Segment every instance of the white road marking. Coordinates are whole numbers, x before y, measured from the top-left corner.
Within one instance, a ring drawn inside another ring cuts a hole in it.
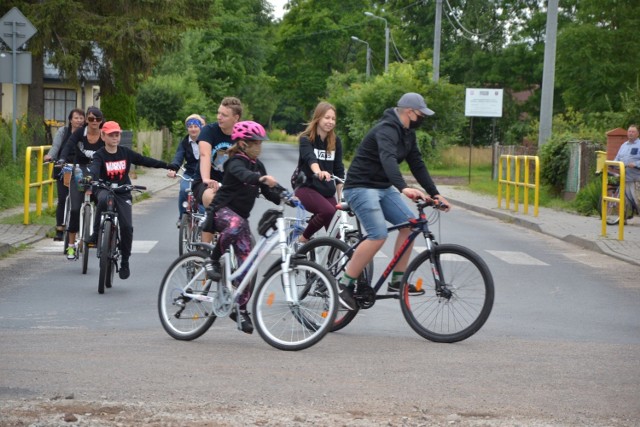
[[[523,252],[513,251],[504,251],[488,250],[486,251],[501,260],[509,264],[518,265],[548,265],[548,264],[529,255]]]
[[[154,248],[158,241],[150,241],[134,240],[132,246],[132,253],[148,253]],[[40,253],[58,253],[63,256],[63,242],[51,242],[45,245],[41,245],[36,249]],[[95,252],[95,247],[90,250]]]

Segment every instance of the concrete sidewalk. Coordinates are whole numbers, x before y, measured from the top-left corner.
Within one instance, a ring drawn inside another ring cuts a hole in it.
[[[513,203],[510,210],[506,210],[504,199],[502,203],[502,208],[498,208],[497,196],[482,195],[466,190],[464,186],[439,185],[440,192],[453,204],[454,208],[464,208],[533,230],[579,246],[586,249],[596,251],[636,265],[640,265],[640,218],[633,218],[624,229],[624,240],[618,240],[618,226],[608,226],[607,237],[601,236],[601,220],[597,217],[587,217],[546,208],[539,208],[538,217],[533,217],[533,206],[529,206],[529,212],[526,216],[521,205],[519,212],[513,212]],[[35,225],[0,225],[0,255],[7,252],[10,248],[32,243],[44,238],[51,228]],[[167,178],[165,170],[145,168],[132,180],[133,184],[146,186],[150,194],[175,185],[177,194],[179,181]],[[0,217],[22,213],[22,207],[0,212]]]
[[[599,217],[587,217],[553,209],[540,207],[537,218],[533,214],[533,205],[529,205],[528,214],[524,215],[522,203],[519,207],[519,212],[514,212],[515,207],[512,202],[508,211],[504,198],[499,209],[497,196],[482,195],[465,190],[463,186],[446,186],[438,185],[440,192],[456,207],[460,207],[500,219],[559,239],[579,246],[585,249],[596,251],[633,264],[640,265],[640,218],[636,217],[628,221],[624,228],[623,241],[618,240],[618,226],[607,226],[607,237],[602,236],[602,223]]]
[[[0,224],[0,256],[6,253],[12,248],[16,248],[36,242],[47,237],[48,232],[54,233],[53,227],[37,225],[14,225]],[[177,198],[179,178],[173,179],[166,177],[166,170],[162,169],[146,168],[137,168],[135,176],[132,173],[132,184],[148,187],[146,192],[151,195],[170,186],[176,186],[176,196]],[[0,211],[0,218],[16,215],[22,215],[24,211],[22,206],[19,207]],[[31,208],[30,218],[33,220],[35,209],[35,204]],[[43,204],[43,210],[47,205]]]

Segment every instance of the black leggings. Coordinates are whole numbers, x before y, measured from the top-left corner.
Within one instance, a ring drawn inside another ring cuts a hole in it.
[[[132,198],[130,193],[120,194],[115,193],[115,200],[116,210],[118,213],[118,218],[120,230],[120,249],[123,260],[128,260],[130,256],[131,252],[133,238],[132,215]],[[107,198],[109,191],[102,189],[97,189],[96,194],[97,201],[96,208],[96,215],[94,225],[94,233],[96,236],[99,228],[101,213],[107,208]]]

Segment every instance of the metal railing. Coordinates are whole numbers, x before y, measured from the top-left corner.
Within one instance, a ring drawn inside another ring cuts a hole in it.
[[[30,202],[31,188],[36,188],[36,209],[35,216],[42,216],[42,208],[43,190],[46,186],[48,190],[48,207],[51,208],[54,206],[53,200],[55,179],[52,178],[53,167],[53,163],[47,163],[47,177],[45,180],[43,172],[45,166],[44,161],[44,152],[52,146],[47,145],[43,146],[31,146],[26,148],[24,180],[24,209],[23,224],[28,225],[30,220]],[[36,161],[36,176],[35,181],[31,182],[31,164],[32,156],[35,151],[37,156]]]
[[[505,191],[506,209],[510,209],[511,187],[514,187],[514,209],[517,213],[519,209],[519,191],[522,187],[524,193],[523,200],[524,214],[528,214],[529,204],[529,190],[532,189],[534,193],[534,216],[538,217],[539,209],[540,169],[539,156],[519,155],[501,155],[499,159],[498,176],[498,208],[501,208],[503,186],[505,186]],[[530,166],[533,162],[534,166],[534,182],[530,184],[530,177],[531,173]],[[524,168],[521,168],[521,164],[524,164]],[[514,176],[512,178],[512,168]]]
[[[617,203],[618,209],[618,240],[624,240],[624,224],[626,220],[625,205],[626,202],[625,197],[625,167],[623,162],[604,160],[604,169],[602,172],[602,195],[601,199],[602,225],[602,236],[606,236],[607,226],[607,206],[608,202]],[[609,166],[618,167],[620,171],[619,180],[619,186],[618,197],[609,194],[608,189],[608,177],[607,168]]]

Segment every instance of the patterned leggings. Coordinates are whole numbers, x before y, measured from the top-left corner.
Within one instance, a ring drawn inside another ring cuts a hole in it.
[[[233,245],[235,255],[239,266],[246,260],[251,250],[251,233],[248,221],[229,208],[224,207],[216,211],[215,222],[215,229],[220,233],[218,237],[218,253],[222,254]],[[251,290],[249,286],[239,301],[241,309],[246,310],[246,305],[251,297]],[[239,284],[245,276],[241,276],[236,280]]]

